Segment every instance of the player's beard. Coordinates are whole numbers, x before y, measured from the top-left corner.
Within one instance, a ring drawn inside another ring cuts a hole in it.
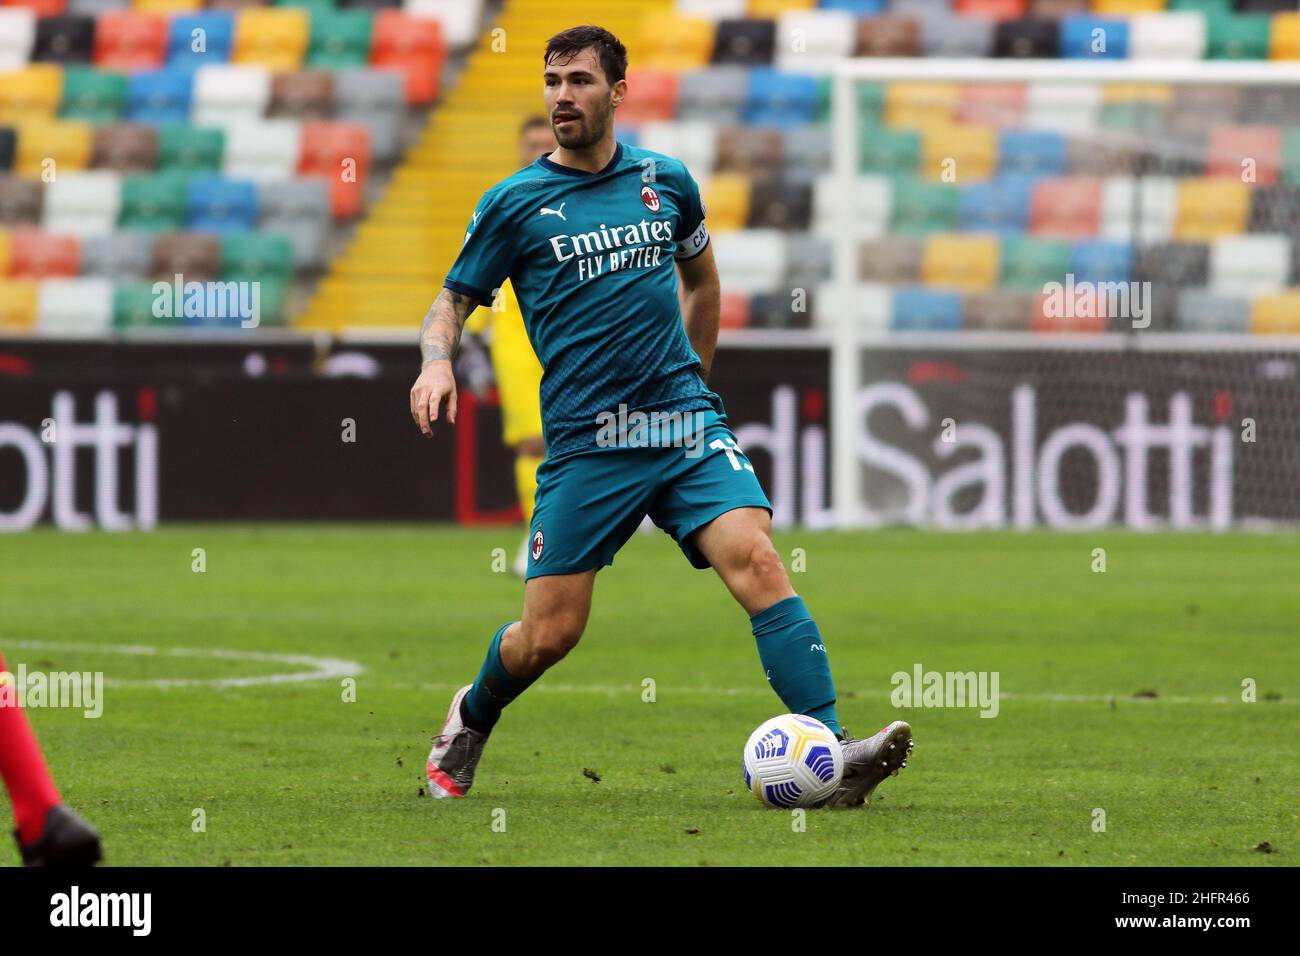
[[[588,148],[601,140],[605,135],[613,116],[612,99],[605,106],[599,115],[585,113],[581,115],[576,129],[562,131],[552,124],[553,131],[560,146],[568,150],[579,150]]]

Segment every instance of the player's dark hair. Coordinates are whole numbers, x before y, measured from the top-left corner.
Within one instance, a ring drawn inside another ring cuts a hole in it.
[[[546,128],[548,131],[552,129],[550,121],[545,117],[537,114],[526,117],[522,122],[517,133],[521,138],[534,128]]]
[[[626,77],[627,55],[625,46],[609,31],[593,25],[584,25],[571,28],[555,35],[548,40],[543,63],[549,65],[556,56],[569,59],[588,48],[594,48],[601,68],[611,86]]]

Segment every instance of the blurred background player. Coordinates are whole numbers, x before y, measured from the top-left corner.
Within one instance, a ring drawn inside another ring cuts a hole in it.
[[[0,775],[11,800],[16,826],[15,835],[24,864],[29,866],[88,865],[98,862],[101,856],[99,837],[93,828],[63,804],[23,711],[18,705],[17,689],[0,653]]]
[[[491,363],[497,386],[502,416],[503,442],[515,452],[515,484],[526,529],[531,523],[537,482],[536,472],[545,455],[539,392],[543,370],[528,339],[519,305],[511,284],[507,279],[493,303],[479,308],[468,320],[464,331],[480,338],[490,334]],[[528,166],[538,157],[553,152],[558,146],[549,121],[544,116],[531,116],[520,126],[518,142],[518,163],[520,167]],[[483,368],[481,352],[471,345],[467,360],[459,365],[476,393],[486,392],[485,376],[474,367]],[[526,572],[530,542],[526,533],[512,570],[521,578]]]

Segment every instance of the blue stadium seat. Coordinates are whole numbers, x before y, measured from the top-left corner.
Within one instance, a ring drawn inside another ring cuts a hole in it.
[[[1077,282],[1087,281],[1096,283],[1105,282],[1130,282],[1133,263],[1133,246],[1129,242],[1105,240],[1090,240],[1076,243],[1071,251],[1070,270]]]
[[[959,215],[960,228],[964,231],[993,232],[1014,235],[1024,232],[1028,221],[1029,199],[1035,177],[1022,174],[1005,175],[987,182],[968,186],[961,191]]]
[[[126,119],[133,122],[160,125],[188,123],[193,87],[193,76],[184,70],[165,69],[131,74],[128,78],[127,107]]]
[[[998,151],[1001,174],[1024,173],[1046,176],[1064,175],[1067,168],[1067,145],[1065,137],[1059,133],[1045,130],[1004,130],[999,135]]]
[[[962,324],[962,296],[956,292],[907,287],[895,289],[893,297],[891,327],[895,331],[960,331]]]
[[[197,176],[190,179],[185,215],[185,227],[192,231],[216,232],[249,231],[256,229],[259,216],[259,206],[256,186],[252,181],[226,179],[214,176]]]
[[[1062,19],[1060,30],[1060,57],[1067,59],[1126,59],[1129,54],[1129,25],[1126,20],[1102,18],[1079,13]],[[1099,39],[1105,44],[1102,50],[1094,49],[1094,33],[1098,30],[1103,31]]]
[[[818,100],[818,85],[816,77],[809,75],[788,74],[769,67],[755,67],[750,70],[744,110],[744,120],[748,125],[783,126],[808,124],[815,120]]]
[[[869,16],[882,14],[888,11],[888,0],[821,0],[819,8],[823,10],[845,10],[860,16]]]
[[[168,62],[171,67],[194,68],[206,64],[228,63],[230,59],[234,28],[233,13],[216,11],[193,14],[179,15],[172,20],[169,37]],[[202,30],[204,51],[200,52],[194,50],[196,31]]]

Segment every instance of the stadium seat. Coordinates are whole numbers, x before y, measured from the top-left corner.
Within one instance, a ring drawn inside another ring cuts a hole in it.
[[[772,179],[779,175],[783,165],[783,155],[784,139],[779,131],[773,128],[753,126],[728,126],[718,132],[716,169],[721,172],[740,172],[757,179]]]
[[[365,66],[369,59],[372,35],[372,18],[368,12],[356,10],[331,11],[312,14],[309,47],[305,62],[309,67],[335,69]]]
[[[36,325],[39,283],[33,280],[4,278],[0,269],[0,333],[6,334],[27,333]],[[0,248],[5,244],[4,236],[0,233]],[[0,257],[0,267],[4,260]]]
[[[640,139],[642,148],[676,157],[683,161],[697,181],[711,174],[714,170],[717,157],[717,136],[715,127],[706,122],[689,122],[678,121],[658,123],[652,122],[643,124],[640,129]]]
[[[925,239],[918,235],[897,235],[886,238],[869,240],[860,244],[858,259],[858,278],[865,281],[893,285],[916,283],[920,278]]]
[[[220,233],[247,231],[255,228],[259,217],[257,188],[254,182],[199,174],[189,180],[185,214],[185,226],[189,231]]]
[[[11,241],[9,272],[12,277],[40,279],[55,277],[76,277],[80,271],[80,249],[78,240],[73,236],[58,235],[35,229],[21,229],[13,232],[10,237]]]
[[[888,0],[821,0],[820,9],[824,11],[845,11],[856,17],[874,16],[885,12],[888,7]]]
[[[1036,235],[1081,238],[1093,237],[1099,233],[1101,217],[1102,181],[1094,177],[1054,177],[1037,180],[1032,189],[1030,203],[1029,230]]]
[[[0,277],[8,275],[9,271],[11,254],[11,235],[8,231],[0,230]]]
[[[1024,84],[969,84],[961,84],[958,95],[957,118],[959,123],[989,125],[999,129],[1022,126],[1027,103],[1027,92]]]
[[[1081,83],[1059,84],[1034,82],[1029,84],[1024,122],[1030,129],[1053,130],[1069,135],[1085,135],[1097,129],[1101,105],[1101,91],[1098,85]]]
[[[961,330],[962,322],[962,296],[956,292],[904,287],[893,290],[890,330],[901,332],[948,332]]]
[[[258,228],[288,236],[293,246],[294,262],[298,269],[318,269],[325,264],[325,241],[330,219],[330,200],[328,183],[323,179],[301,178],[278,183],[264,185],[260,195],[262,212]]]
[[[110,280],[103,278],[59,278],[42,280],[39,288],[36,331],[41,335],[56,336],[99,336],[111,329],[113,310],[113,286]]]
[[[872,333],[882,333],[889,327],[893,310],[893,289],[881,283],[860,282],[853,285],[846,296],[841,296],[841,291],[833,282],[817,286],[813,296],[817,306],[813,314],[813,326],[833,329],[839,321],[844,320],[859,332]]]
[[[724,18],[742,17],[755,12],[750,6],[748,0],[676,0],[674,5],[677,15],[706,18],[715,22]]]
[[[184,125],[172,125],[161,128],[159,139],[158,171],[206,172],[215,173],[223,169],[225,134],[221,128],[203,128]]]
[[[1004,288],[1039,293],[1048,282],[1064,281],[1066,275],[1071,272],[1072,252],[1070,244],[1064,241],[1022,236],[1010,236],[1003,239],[1001,246],[1001,268],[999,285]]]
[[[989,235],[940,233],[928,236],[923,249],[921,267],[921,279],[924,285],[974,291],[991,289],[998,284],[1000,265],[1000,252],[998,238]]]
[[[989,21],[1022,19],[1029,14],[1027,0],[953,0],[952,6],[953,12],[965,18],[977,18]]]
[[[743,292],[750,295],[775,291],[785,270],[786,252],[784,237],[775,229],[733,231],[714,238],[715,256],[723,290]]]
[[[679,73],[661,68],[628,70],[628,95],[618,108],[618,124],[638,124],[651,121],[665,121],[673,119],[677,110]]]
[[[184,220],[187,185],[185,177],[172,173],[161,173],[147,176],[129,176],[123,181],[121,210],[118,228],[126,230],[156,231],[180,228]]]
[[[700,17],[664,16],[656,12],[647,14],[646,23],[642,31],[642,48],[639,66],[680,71],[697,69],[706,65],[712,53],[715,29],[712,20]]]
[[[723,292],[720,296],[720,318],[719,327],[723,329],[738,329],[747,327],[750,323],[750,297],[740,292]]]
[[[897,57],[908,57],[917,56],[921,54],[920,22],[915,18],[887,15],[866,17],[857,20],[854,52],[854,56]]]
[[[1178,292],[1177,311],[1177,329],[1182,332],[1197,333],[1243,333],[1248,330],[1250,319],[1250,297],[1230,295],[1204,289],[1184,289]]]
[[[222,236],[220,276],[225,281],[253,281],[267,279],[283,282],[291,278],[293,273],[293,246],[288,236],[258,231],[242,233],[233,233]]]
[[[234,18],[231,13],[222,11],[177,15],[170,23],[167,62],[173,68],[197,68],[202,65],[227,63],[230,59],[234,40]]]
[[[1022,19],[1001,21],[995,24],[992,55],[1001,58],[1019,58],[1052,59],[1059,55],[1060,30],[1053,20]]]
[[[1088,281],[1094,283],[1131,281],[1134,253],[1132,243],[1109,240],[1091,240],[1075,243],[1072,248],[1068,271],[1074,274],[1076,282]]]
[[[62,101],[63,71],[59,66],[52,64],[36,64],[9,72],[0,72],[0,121],[9,124],[28,121],[39,117],[52,118],[56,115]]]
[[[987,179],[996,172],[998,164],[998,134],[993,128],[971,124],[954,124],[946,126],[934,125],[923,130],[922,173],[928,179],[967,183]]]
[[[330,194],[330,211],[335,218],[353,218],[361,212],[364,200],[364,186],[369,176],[371,159],[368,128],[363,125],[332,122],[313,122],[305,125],[302,130],[301,157],[297,172],[305,176],[317,177],[328,183]]]
[[[195,126],[222,127],[237,121],[257,121],[265,116],[270,99],[270,72],[262,66],[246,64],[232,65],[203,65],[195,71],[191,120]]]
[[[1266,186],[1277,184],[1282,155],[1282,132],[1278,127],[1269,125],[1234,125],[1213,127],[1210,137],[1208,175],[1216,177],[1226,177]]]
[[[1270,18],[1266,15],[1231,15],[1215,17],[1209,20],[1206,45],[1206,59],[1247,60],[1266,59],[1269,50]]]
[[[747,227],[751,229],[764,229],[773,228],[788,231],[807,231],[811,216],[811,185],[778,180],[761,180],[754,185]]]
[[[1238,117],[1243,122],[1249,124],[1267,124],[1291,126],[1300,126],[1300,98],[1295,93],[1295,87],[1272,84],[1252,87],[1251,95],[1245,99]]]
[[[1236,0],[1236,8],[1243,13],[1263,13],[1271,15],[1293,11],[1295,4],[1292,0]]]
[[[882,127],[868,128],[861,130],[859,152],[861,172],[888,174],[903,173],[913,174],[920,171],[922,152],[921,131],[912,129],[890,129]]]
[[[826,72],[837,61],[852,55],[855,35],[855,26],[852,14],[841,10],[829,10],[824,7],[814,11],[793,10],[781,14],[776,21],[776,35],[773,59],[776,68],[796,73]]]
[[[90,236],[82,241],[82,276],[116,279],[131,279],[144,280],[149,274],[153,240],[149,234],[137,232],[115,232],[108,235]]]
[[[1300,12],[1286,12],[1275,15],[1271,21],[1269,48],[1269,58],[1275,60],[1300,59]]]
[[[91,167],[125,173],[145,173],[153,171],[157,165],[159,149],[159,136],[157,128],[147,125],[123,123],[111,123],[94,127]]]
[[[1006,130],[998,135],[997,155],[1000,159],[1000,172],[1006,174],[1018,173],[1039,176],[1059,176],[1065,174],[1067,167],[1067,143],[1062,135],[1052,131],[1024,130]]]
[[[246,179],[255,182],[280,181],[295,176],[302,150],[302,125],[293,120],[277,119],[256,121],[237,121],[226,124],[223,174],[232,179]]]
[[[1174,12],[1170,13],[1146,13],[1135,16],[1130,20],[1130,57],[1134,59],[1158,58],[1163,59],[1202,59],[1205,55],[1207,44],[1207,26],[1205,17],[1200,12]]]
[[[1156,13],[1165,9],[1167,0],[1091,0],[1092,8],[1099,14],[1130,16],[1143,13]]]
[[[816,117],[818,94],[817,82],[813,76],[789,74],[767,67],[757,67],[749,71],[749,82],[745,97],[743,117],[745,123],[764,126],[800,126],[810,124]]]
[[[180,13],[185,13],[195,11],[204,6],[204,0],[131,0],[131,5],[135,10],[167,17]],[[212,5],[219,6],[219,2]]]
[[[319,120],[327,118],[333,111],[333,74],[326,70],[311,70],[299,72],[283,72],[272,75],[271,95],[268,111],[269,118],[304,120]]]
[[[156,297],[151,283],[143,281],[120,281],[115,283],[113,293],[113,319],[112,324],[115,331],[141,327],[174,327],[179,325],[180,318],[171,316],[154,316],[153,307]]]
[[[957,230],[962,204],[962,191],[952,184],[938,182],[922,181],[909,176],[897,178],[893,184],[891,232],[912,235],[923,235],[933,232],[949,232]]]
[[[405,82],[402,75],[391,71],[368,69],[338,71],[335,77],[335,119],[341,122],[363,124],[370,130],[371,156],[375,162],[386,163],[396,158],[400,149],[400,124],[405,111]]]
[[[1284,235],[1246,235],[1220,238],[1211,243],[1209,254],[1209,285],[1214,291],[1232,294],[1255,295],[1279,291],[1287,286],[1292,264],[1292,240]]]
[[[831,132],[827,124],[809,124],[802,126],[789,126],[782,130],[783,143],[781,149],[786,161],[782,174],[787,182],[809,184],[830,170],[832,149]]]
[[[1180,180],[1174,234],[1176,238],[1188,240],[1206,239],[1242,233],[1245,229],[1249,210],[1249,187],[1240,181],[1196,177]]]
[[[877,239],[884,235],[892,219],[893,191],[891,179],[884,176],[860,176],[855,178],[851,197],[844,197],[832,175],[822,175],[814,183],[812,228],[814,235],[821,237],[833,237],[840,234],[839,218],[844,206],[848,204],[848,219],[854,235],[861,238]]]
[[[1060,55],[1066,59],[1083,59],[1122,60],[1129,56],[1129,22],[1121,19],[1108,19],[1087,15],[1074,15],[1062,20],[1060,27]]]
[[[127,82],[124,76],[99,70],[74,65],[65,71],[60,116],[66,119],[78,119],[96,123],[107,123],[121,117],[126,110],[127,92]]]
[[[90,62],[94,50],[95,18],[79,15],[42,16],[37,22],[37,28],[31,55],[32,62],[46,61],[65,64]]]
[[[928,57],[984,58],[990,55],[993,49],[994,37],[994,21],[981,16],[948,18],[938,16],[921,18],[921,52]]]
[[[129,11],[109,10],[96,21],[94,63],[102,69],[129,71],[147,70],[161,67],[166,60],[168,27],[165,19],[161,16],[134,10]]]
[[[7,229],[24,226],[36,227],[41,223],[45,186],[39,179],[31,179],[0,173],[0,227]],[[0,267],[0,276],[6,271]]]
[[[156,125],[183,123],[187,122],[192,109],[193,85],[193,74],[184,70],[162,70],[132,73],[127,80],[127,118],[133,122]]]
[[[684,74],[679,85],[678,118],[684,121],[703,121],[718,125],[735,124],[740,122],[749,91],[749,70],[743,66],[721,65]]]
[[[19,126],[18,143],[15,170],[20,175],[46,178],[88,168],[92,150],[92,125],[81,121],[63,121],[33,120]]]
[[[772,62],[775,44],[776,24],[774,20],[754,18],[721,19],[715,24],[714,45],[709,61],[716,64],[735,64],[747,66],[767,65]]]
[[[404,76],[406,102],[415,105],[433,102],[439,95],[445,56],[445,49],[438,20],[418,19],[396,11],[385,10],[377,14],[374,21],[371,63],[375,68],[397,70]]]
[[[249,7],[239,11],[235,23],[235,36],[230,58],[233,63],[261,65],[271,70],[295,70],[302,64],[307,48],[309,33],[309,17],[306,11],[298,8],[276,7],[263,8]]]
[[[440,25],[444,42],[453,49],[460,49],[473,45],[478,37],[483,18],[484,0],[403,0],[402,8],[411,17],[436,19]]]
[[[155,280],[171,281],[176,274],[182,275],[185,282],[193,281],[202,282],[215,281],[219,273],[221,260],[221,242],[219,237],[213,234],[197,232],[168,232],[157,235],[154,239],[151,250],[150,277]]]
[[[1037,293],[1027,290],[999,289],[972,293],[963,296],[963,329],[982,331],[1028,331],[1031,316]]]
[[[67,0],[66,7],[66,12],[71,13],[88,15],[97,18],[107,11],[125,9],[130,6],[129,0]],[[62,0],[54,0],[54,2],[62,2]]]
[[[1096,314],[1076,314],[1072,311],[1068,311],[1064,314],[1059,314],[1059,303],[1054,303],[1047,293],[1037,293],[1034,297],[1030,312],[1030,330],[1036,332],[1054,333],[1093,334],[1106,332],[1109,328],[1110,321],[1104,300],[1096,301]]]
[[[985,231],[1003,234],[1024,232],[1028,221],[1029,200],[1032,178],[1018,174],[1001,176],[986,183],[976,183],[961,190],[959,216],[962,231]]]
[[[1139,245],[1136,249],[1133,271],[1133,281],[1149,282],[1166,286],[1201,287],[1207,285],[1209,274],[1209,245],[1199,242],[1172,241]]]
[[[0,7],[0,71],[19,70],[29,63],[36,35],[36,17],[34,11],[25,7]]]
[[[810,289],[830,279],[832,266],[833,245],[827,240],[806,233],[790,235],[787,239],[787,267],[783,284],[788,287]]]
[[[1291,335],[1300,334],[1300,290],[1293,290],[1258,297],[1253,303],[1250,320],[1250,332],[1254,334],[1284,334]]]
[[[1253,233],[1280,233],[1295,232],[1300,221],[1300,187],[1279,185],[1253,188],[1250,195],[1250,211],[1248,217],[1248,230]]]
[[[97,170],[60,176],[47,185],[44,203],[42,226],[47,233],[82,237],[111,234],[115,228],[120,214],[122,178],[117,172]]]
[[[898,82],[887,85],[885,96],[883,121],[886,126],[893,128],[922,128],[929,125],[950,125],[955,121],[958,98],[958,86],[954,83]]]

